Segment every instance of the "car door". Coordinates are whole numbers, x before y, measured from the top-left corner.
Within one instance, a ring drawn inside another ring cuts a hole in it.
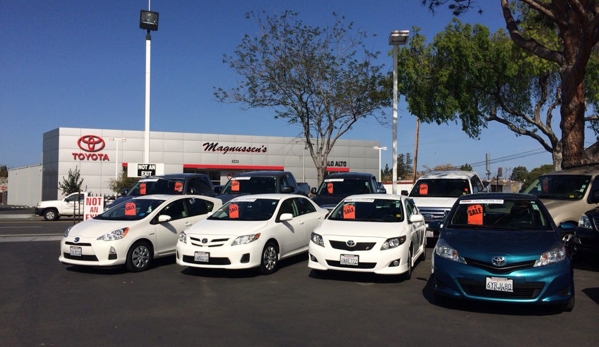
[[[84,193],[73,193],[65,198],[64,201],[65,202],[62,206],[62,210],[58,214],[65,215],[79,215],[83,213],[83,207],[82,202],[84,197]]]
[[[173,201],[168,204],[157,214],[155,228],[156,252],[158,255],[162,255],[174,253],[178,239],[180,233],[188,228],[196,222],[205,217],[201,214],[191,215],[186,204],[189,198],[183,198],[183,197]],[[161,215],[168,215],[172,218],[170,220],[162,223],[158,222],[158,217]]]
[[[309,199],[304,197],[296,197],[298,198],[293,198],[294,204],[297,210],[298,216],[293,219],[298,219],[298,223],[301,229],[300,231],[301,235],[301,243],[302,247],[308,247],[309,242],[311,233],[320,225],[324,216],[322,215],[319,216],[316,209]]]
[[[418,248],[422,245],[424,241],[426,228],[424,223],[411,223],[410,219],[412,215],[419,214],[418,210],[411,199],[406,199],[405,202],[407,224],[411,234],[412,244],[413,245],[412,254],[416,254]]]

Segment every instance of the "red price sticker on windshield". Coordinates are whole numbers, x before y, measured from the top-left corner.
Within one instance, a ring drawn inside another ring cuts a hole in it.
[[[133,202],[127,202],[125,206],[125,215],[128,216],[136,216],[136,204]]]
[[[176,182],[174,187],[175,191],[179,192],[183,192],[183,183],[181,182]]]
[[[328,182],[326,188],[327,186],[327,190],[328,194],[333,194],[333,184],[332,182]]]
[[[355,206],[352,204],[348,204],[343,206],[343,218],[346,219],[355,219]]]
[[[146,195],[146,183],[141,183],[140,186],[140,195]]]
[[[422,195],[428,195],[428,184],[426,183],[421,183],[419,187],[419,194]]]
[[[229,218],[234,219],[238,219],[239,217],[239,208],[237,204],[230,204],[229,207],[228,212],[229,210]]]
[[[237,180],[232,180],[231,183],[231,191],[235,192],[239,192],[240,188],[240,182]]]
[[[475,204],[477,205],[470,205],[467,210],[468,218],[468,224],[475,225],[482,225],[483,223],[483,208],[481,205]]]

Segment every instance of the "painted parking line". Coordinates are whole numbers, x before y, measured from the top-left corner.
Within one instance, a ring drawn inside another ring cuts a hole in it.
[[[47,241],[60,241],[64,235],[58,234],[15,234],[13,235],[4,235],[0,236],[0,242],[26,242]]]

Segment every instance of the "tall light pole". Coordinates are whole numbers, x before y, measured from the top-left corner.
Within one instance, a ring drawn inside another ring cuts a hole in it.
[[[150,6],[150,0],[148,3],[148,10],[141,10],[140,15],[140,28],[146,30],[146,71],[145,100],[145,120],[144,143],[144,163],[149,163],[149,155],[150,111],[150,73],[151,51],[151,31],[158,31],[158,20],[159,16],[158,12],[153,12],[149,10]]]
[[[115,179],[117,180],[119,179],[118,170],[118,166],[119,162],[118,158],[119,148],[119,142],[126,142],[127,138],[111,137],[109,139],[116,142],[116,148],[115,167]]]
[[[392,183],[392,193],[397,195],[397,123],[398,101],[398,78],[397,74],[398,64],[398,46],[406,44],[409,36],[409,30],[395,30],[390,33],[389,40],[389,44],[393,46],[393,120],[392,129],[393,135],[392,160],[393,164]]]
[[[381,151],[383,150],[387,150],[387,147],[383,147],[375,146],[372,148],[379,151],[379,163],[378,167],[379,167],[378,173],[379,171],[378,180],[380,182],[382,182],[381,177]]]

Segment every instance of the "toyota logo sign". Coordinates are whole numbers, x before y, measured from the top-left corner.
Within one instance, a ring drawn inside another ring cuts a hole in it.
[[[80,149],[87,152],[98,152],[105,148],[105,142],[101,137],[93,135],[84,135],[78,139],[77,143]]]

